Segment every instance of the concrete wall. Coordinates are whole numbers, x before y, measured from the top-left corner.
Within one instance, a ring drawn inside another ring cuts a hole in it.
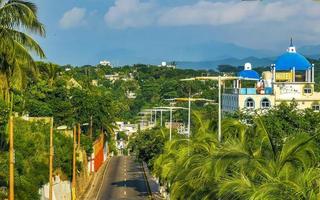
[[[59,177],[55,177],[55,180],[53,186],[53,200],[71,200],[71,183],[68,181],[61,181]],[[45,184],[39,191],[40,196],[40,200],[48,200],[49,198],[49,184]]]

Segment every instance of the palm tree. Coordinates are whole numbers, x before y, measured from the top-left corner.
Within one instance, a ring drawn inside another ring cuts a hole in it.
[[[283,145],[277,148],[265,128],[259,117],[255,121],[255,127],[246,130],[239,124],[238,133],[244,133],[243,135],[239,134],[234,137],[230,137],[221,147],[215,156],[217,161],[215,167],[219,172],[219,182],[218,195],[223,199],[315,199],[319,198],[319,168],[317,163],[319,162],[319,152],[314,140],[317,135],[313,136],[303,133],[299,133],[283,139]]]
[[[36,5],[30,2],[22,0],[0,0],[0,81],[2,97],[9,103],[9,93],[10,89],[15,88],[19,89],[22,87],[26,69],[30,69],[30,66],[34,66],[34,62],[30,52],[33,53],[41,58],[45,58],[45,54],[37,42],[25,32],[28,32],[42,36],[46,35],[44,25],[39,22],[37,14],[37,9]]]
[[[51,87],[52,87],[54,82],[58,76],[59,72],[61,72],[61,68],[56,64],[52,63],[38,62],[36,62],[36,66],[37,66],[36,70],[42,75],[43,75],[43,79],[47,80],[48,82],[48,86]]]
[[[254,125],[246,125],[237,120],[224,120],[223,125],[224,135],[223,142],[219,143],[216,138],[216,134],[209,133],[199,129],[198,134],[196,133],[190,141],[186,139],[174,140],[166,144],[164,153],[159,156],[155,163],[155,174],[168,186],[170,193],[172,199],[268,199],[319,199],[320,176],[318,163],[320,154],[314,140],[317,135],[313,136],[303,133],[298,133],[289,137],[283,138],[283,145],[276,147],[270,135],[266,130],[259,117],[255,121]]]

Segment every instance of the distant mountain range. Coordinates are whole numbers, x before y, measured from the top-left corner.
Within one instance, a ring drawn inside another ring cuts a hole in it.
[[[176,62],[178,67],[179,68],[183,68],[202,69],[216,69],[218,65],[226,64],[234,66],[240,66],[244,65],[244,63],[250,62],[253,66],[257,67],[262,66],[267,66],[272,64],[275,60],[275,58],[262,58],[252,57],[248,57],[246,58],[241,59],[235,58],[229,58],[212,61],[200,61],[196,62],[188,61],[182,61]]]
[[[205,42],[207,43],[190,44],[182,46],[172,43],[150,46],[147,47],[142,45],[138,46],[122,48],[123,49],[105,49],[94,56],[104,58],[107,54],[107,57],[113,64],[118,65],[142,63],[159,65],[163,61],[176,61],[178,67],[181,68],[208,69],[214,69],[221,64],[228,64],[236,66],[240,66],[247,62],[251,63],[255,66],[265,66],[274,63],[277,57],[282,54],[285,47],[278,51],[274,51],[262,49],[253,49],[230,43],[226,43],[217,41]],[[320,58],[320,45],[311,45],[307,46],[298,47],[298,52],[311,58],[316,59]]]
[[[281,53],[276,54],[269,51],[258,50],[258,54],[263,54],[262,52],[269,55],[268,57],[261,57],[257,56],[257,52],[252,52],[252,55],[249,56],[244,58],[234,57],[228,57],[220,59],[215,59],[203,61],[178,61],[176,62],[178,67],[181,68],[204,69],[216,69],[218,65],[226,64],[234,66],[241,66],[245,64],[243,63],[249,62],[255,67],[265,66],[269,66],[275,62],[277,58],[277,56],[281,55]],[[307,46],[303,46],[298,48],[298,52],[307,57],[308,58],[315,59],[319,59],[320,57],[320,45],[311,45]],[[252,51],[247,49],[248,50],[242,51],[243,55],[246,55],[246,53],[250,53]],[[241,48],[237,48],[235,49],[239,49]],[[234,55],[238,55],[240,54],[236,54]]]

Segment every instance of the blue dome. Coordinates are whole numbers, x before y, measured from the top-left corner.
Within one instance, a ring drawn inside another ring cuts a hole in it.
[[[247,79],[252,79],[259,80],[260,78],[259,74],[255,71],[253,70],[242,70],[244,71],[240,71],[238,74],[239,77]]]
[[[278,70],[289,70],[293,69],[294,66],[295,70],[307,70],[310,66],[311,68],[311,64],[305,57],[298,53],[294,52],[287,52],[279,57],[277,60],[275,66],[277,71]]]

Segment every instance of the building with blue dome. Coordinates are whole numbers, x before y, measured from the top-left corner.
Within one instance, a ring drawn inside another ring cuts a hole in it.
[[[252,69],[251,63],[246,63],[243,70],[237,74],[237,78],[233,81],[232,88],[225,88],[222,97],[222,107],[223,111],[231,112],[239,110],[256,110],[258,109],[265,110],[284,102],[290,103],[290,102],[295,101],[299,109],[313,108],[316,111],[320,111],[320,93],[314,91],[314,65],[309,62],[304,56],[298,53],[293,45],[291,39],[291,44],[285,53],[278,57],[275,63],[271,67],[270,71],[264,71],[261,75]]]

